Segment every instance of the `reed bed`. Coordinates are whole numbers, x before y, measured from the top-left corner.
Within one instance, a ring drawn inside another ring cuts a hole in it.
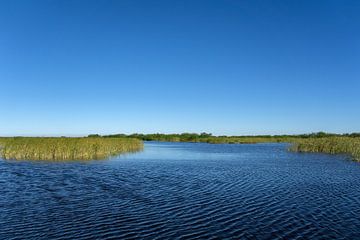
[[[353,157],[353,160],[360,161],[360,137],[326,137],[324,138],[320,138],[298,139],[294,140],[294,142],[290,150],[300,152],[316,152],[320,153],[339,154],[347,154]]]
[[[27,160],[50,160],[54,161],[75,160],[81,160],[104,159],[119,154],[139,151],[143,149],[143,144],[141,140],[129,138],[51,138],[45,138],[16,137],[12,138],[0,138],[0,156],[4,159]]]

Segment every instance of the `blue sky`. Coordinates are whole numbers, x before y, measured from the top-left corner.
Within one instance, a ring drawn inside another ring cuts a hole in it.
[[[75,135],[144,132],[208,132],[227,135],[301,133],[320,131],[339,132],[360,132],[360,1],[255,1],[220,0],[216,1],[106,1],[50,1],[9,1],[0,1],[0,98],[1,106],[0,135]]]

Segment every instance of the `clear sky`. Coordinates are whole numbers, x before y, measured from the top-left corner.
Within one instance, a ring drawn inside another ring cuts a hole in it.
[[[259,1],[255,0],[181,1],[141,1],[137,0],[105,1],[1,0],[0,8],[0,135],[75,135],[144,132],[208,132],[233,135],[258,134],[304,133],[318,131],[341,132],[360,132],[360,1],[332,0]]]

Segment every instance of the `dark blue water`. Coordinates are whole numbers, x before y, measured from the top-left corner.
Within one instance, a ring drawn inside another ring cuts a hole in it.
[[[303,154],[286,152],[287,144],[219,145],[184,143],[146,143],[144,152],[115,158],[104,161],[57,163],[0,160],[0,239],[201,239],[360,239],[360,164],[350,161],[346,156],[332,156],[324,154]]]

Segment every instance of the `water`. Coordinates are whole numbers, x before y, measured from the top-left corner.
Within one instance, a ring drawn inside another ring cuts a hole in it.
[[[324,154],[303,154],[286,152],[287,144],[219,145],[188,143],[160,143],[153,142],[145,144],[145,152],[123,156],[104,161],[57,163],[0,160],[0,239],[181,239],[360,239],[360,163],[351,162],[346,156],[332,156]]]

